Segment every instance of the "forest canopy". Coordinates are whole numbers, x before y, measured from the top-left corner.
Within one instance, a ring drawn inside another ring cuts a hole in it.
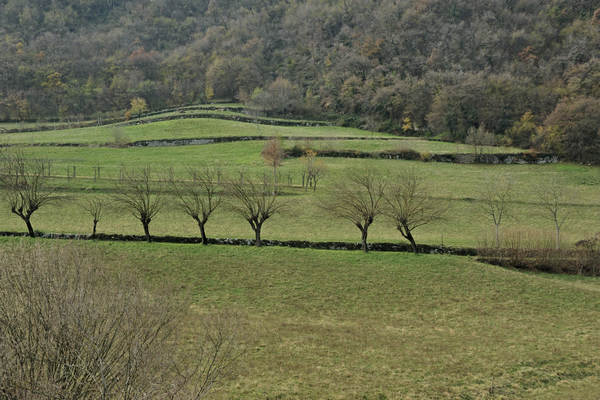
[[[213,100],[243,101],[267,113],[312,116],[333,115],[340,123],[377,130],[416,135],[432,135],[463,142],[470,128],[484,127],[507,144],[544,149],[557,149],[578,161],[597,161],[600,132],[588,121],[577,122],[586,132],[575,133],[566,121],[600,112],[600,9],[597,0],[343,0],[0,0],[0,120],[11,121],[92,117],[96,114],[129,109],[132,99],[143,99],[150,110]]]

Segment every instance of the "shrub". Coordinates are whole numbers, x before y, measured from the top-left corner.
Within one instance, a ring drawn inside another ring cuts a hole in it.
[[[220,315],[207,318],[201,339],[186,352],[178,351],[176,332],[180,331],[179,321],[185,320],[184,308],[165,297],[158,297],[143,289],[138,282],[121,274],[117,277],[109,273],[99,251],[74,245],[48,246],[21,243],[5,246],[0,256],[0,399],[109,399],[201,398],[229,370],[237,354],[234,316]]]

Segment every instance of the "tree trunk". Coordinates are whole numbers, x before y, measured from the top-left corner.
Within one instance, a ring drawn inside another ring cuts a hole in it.
[[[410,243],[414,253],[417,254],[418,254],[418,248],[415,240],[410,231],[411,230],[406,229],[406,239],[409,240]]]
[[[363,228],[365,229],[361,229],[362,235],[361,239],[362,243],[362,249],[366,254],[369,251],[367,242],[368,232],[368,228]]]
[[[144,230],[145,236],[147,242],[152,242],[149,230],[149,223],[145,222],[142,222]]]
[[[257,247],[261,247],[262,246],[261,235],[261,225],[256,225],[255,229],[255,244]]]
[[[401,226],[398,226],[397,228],[403,237],[409,241],[412,249],[415,254],[418,254],[418,248],[415,240],[410,230],[409,230],[405,225],[403,230]]]
[[[495,225],[496,231],[495,229],[496,241],[496,247],[499,248],[500,248],[499,230],[499,224],[497,224]]]
[[[97,229],[97,225],[98,221],[96,220],[94,220],[93,223],[93,227],[92,238],[95,238],[96,236]]]
[[[556,250],[560,250],[560,227],[557,222],[556,225]]]
[[[199,220],[198,219],[198,224],[200,231],[203,245],[208,245],[208,240],[206,236],[204,223]]]
[[[22,217],[26,224],[28,231],[29,236],[32,238],[36,237],[35,236],[35,233],[29,217]]]

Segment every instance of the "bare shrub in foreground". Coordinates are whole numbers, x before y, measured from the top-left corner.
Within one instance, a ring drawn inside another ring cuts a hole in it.
[[[72,245],[60,246],[27,245],[23,243],[5,247],[0,256],[0,398],[29,400],[54,399],[196,399],[203,398],[230,369],[240,350],[236,340],[236,317],[225,314],[205,318],[204,330],[190,349],[179,349],[177,333],[182,330],[180,321],[185,320],[184,308],[163,297],[155,297],[133,280],[107,273],[99,252]]]

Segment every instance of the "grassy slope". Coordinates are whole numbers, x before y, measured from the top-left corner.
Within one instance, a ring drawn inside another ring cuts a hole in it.
[[[244,339],[247,352],[241,363],[236,379],[225,383],[217,392],[216,398],[270,399],[358,399],[365,395],[372,400],[381,392],[389,398],[586,398],[592,398],[600,378],[600,279],[561,277],[521,273],[480,264],[465,258],[439,256],[303,250],[184,245],[98,243],[117,268],[132,268],[154,286],[171,285],[192,299],[199,312],[214,307],[239,310],[246,318]]]
[[[119,129],[129,141],[156,139],[179,138],[191,138],[229,136],[274,136],[278,135],[287,136],[367,136],[380,137],[389,135],[355,129],[336,127],[285,127],[262,125],[215,119],[188,119],[119,127],[111,126],[51,131],[3,134],[0,138],[4,143],[93,143],[100,144],[114,141],[115,135],[115,129]]]

